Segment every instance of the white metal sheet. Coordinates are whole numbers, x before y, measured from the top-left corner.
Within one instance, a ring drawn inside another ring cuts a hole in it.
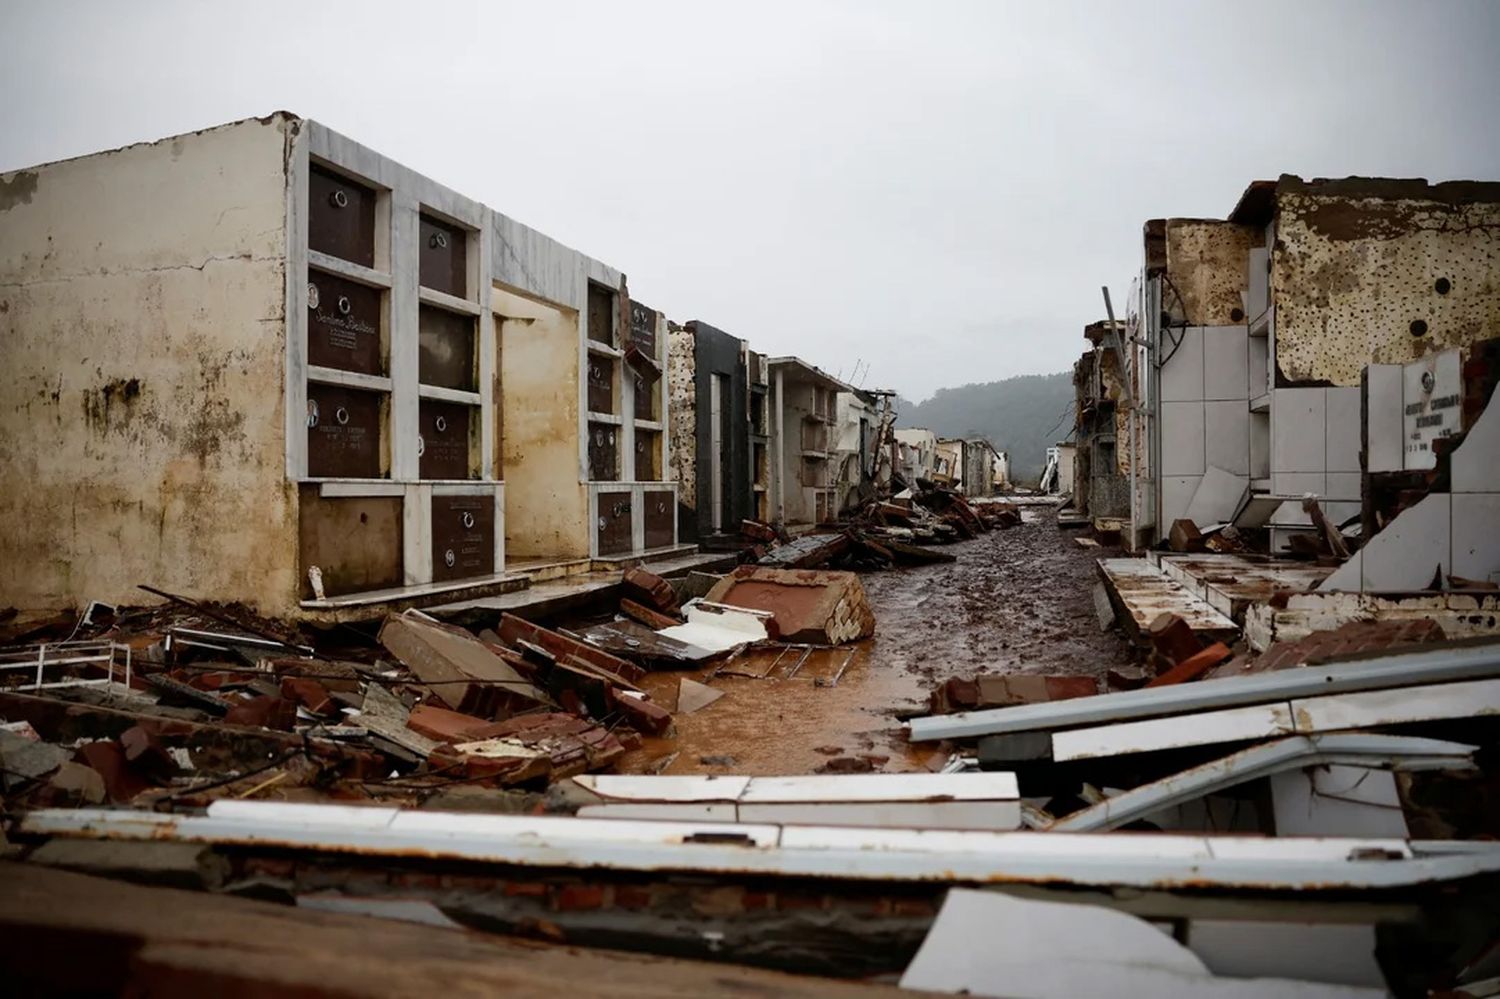
[[[1482,680],[1335,695],[1294,700],[1292,704],[1298,730],[1304,732],[1324,731],[1449,718],[1500,714],[1500,680]]]
[[[738,819],[743,822],[766,822],[793,825],[815,825],[970,830],[1014,830],[1021,826],[1021,809],[1019,800],[998,801],[904,802],[866,802],[740,803]]]
[[[1058,732],[1052,735],[1053,759],[1060,761],[1102,757],[1292,734],[1296,731],[1289,706],[1285,703],[1252,706]]]
[[[705,802],[738,800],[751,780],[743,775],[639,775],[590,774],[573,777],[573,782],[607,799],[624,799],[647,802]]]

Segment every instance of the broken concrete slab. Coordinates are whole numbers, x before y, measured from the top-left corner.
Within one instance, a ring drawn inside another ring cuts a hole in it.
[[[39,779],[54,772],[73,758],[74,751],[9,731],[0,731],[0,776],[4,789],[8,791],[29,781]]]
[[[790,570],[742,566],[723,579],[709,594],[709,602],[771,612],[771,637],[781,641],[833,645],[868,637],[875,632],[875,618],[858,577],[855,573],[806,570]]]
[[[823,565],[841,555],[849,549],[851,541],[847,534],[808,534],[797,538],[772,550],[758,561],[761,566],[785,569],[813,569]]]
[[[475,636],[463,629],[435,621],[409,611],[388,617],[380,629],[379,641],[420,679],[429,685],[430,694],[452,709],[477,716],[500,717],[554,702]]]
[[[627,658],[653,669],[677,669],[694,667],[709,659],[714,653],[653,630],[635,621],[617,621],[594,626],[581,633],[581,637],[590,644],[622,658]]]

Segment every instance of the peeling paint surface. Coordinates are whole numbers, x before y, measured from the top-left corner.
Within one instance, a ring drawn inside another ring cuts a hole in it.
[[[695,335],[692,329],[672,324],[670,328],[667,388],[669,410],[672,415],[669,433],[669,446],[671,478],[679,483],[678,503],[690,509],[697,509],[696,465],[697,432]]]
[[[1271,281],[1275,305],[1276,361],[1284,380],[1357,387],[1363,367],[1370,363],[1404,364],[1436,351],[1500,335],[1500,184],[1427,185],[1409,181],[1363,181],[1307,182],[1284,177],[1278,186],[1276,232]]]
[[[181,593],[236,593],[257,609],[279,613],[296,591],[295,503],[285,480],[283,400],[285,206],[284,119],[210,129],[177,143],[142,145],[58,163],[5,180],[0,246],[0,472],[9,486],[0,493],[0,564],[28,567],[0,581],[0,603],[25,607],[141,602],[136,583],[149,583]]]
[[[1253,227],[1215,220],[1170,219],[1166,223],[1167,277],[1171,283],[1163,295],[1165,308],[1171,315],[1174,324],[1197,326],[1229,325],[1244,322],[1245,295],[1248,289],[1248,256],[1251,245],[1259,238],[1259,232]]]

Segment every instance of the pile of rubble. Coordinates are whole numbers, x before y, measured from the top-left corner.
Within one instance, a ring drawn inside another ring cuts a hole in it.
[[[932,547],[970,539],[990,530],[1014,527],[1022,521],[1019,507],[1002,499],[970,500],[957,491],[921,479],[916,490],[905,490],[889,498],[872,501],[834,526],[795,538],[769,524],[748,520],[741,524],[741,535],[749,545],[745,557],[763,566],[802,569],[828,567],[857,571],[877,571],[896,567],[951,562],[955,557]]]
[[[275,797],[282,800],[389,801],[417,804],[452,786],[542,789],[561,778],[609,768],[645,737],[670,736],[673,715],[638,685],[648,670],[695,668],[740,656],[747,648],[800,649],[849,643],[873,634],[875,618],[853,573],[741,567],[734,574],[671,583],[638,567],[625,571],[616,618],[574,632],[547,628],[508,613],[477,633],[414,610],[387,615],[373,636],[349,626],[327,632],[298,631],[232,607],[207,606],[177,597],[163,607],[98,614],[86,623],[61,617],[11,623],[8,636],[21,642],[0,649],[0,754],[7,805],[13,809],[109,804],[155,808],[200,807],[217,798]],[[703,592],[683,602],[690,584]]]

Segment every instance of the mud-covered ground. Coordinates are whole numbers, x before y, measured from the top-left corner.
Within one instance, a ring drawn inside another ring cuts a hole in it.
[[[780,774],[809,774],[835,757],[866,757],[874,769],[892,772],[924,769],[936,763],[934,748],[908,745],[899,720],[924,711],[930,689],[949,676],[982,673],[1022,673],[1103,676],[1107,669],[1130,661],[1128,646],[1115,633],[1099,631],[1091,598],[1096,559],[1112,550],[1077,546],[1074,532],[1058,531],[1051,507],[1028,507],[1022,525],[944,548],[959,557],[955,563],[861,575],[877,620],[876,636],[853,647],[816,651],[791,675],[799,654],[785,655],[773,671],[774,651],[740,658],[716,676],[713,670],[652,674],[644,684],[657,701],[673,707],[680,677],[687,676],[724,691],[725,696],[695,713],[676,716],[676,738],[652,739],[622,762],[626,772]],[[837,685],[827,685],[852,650],[854,654]]]

